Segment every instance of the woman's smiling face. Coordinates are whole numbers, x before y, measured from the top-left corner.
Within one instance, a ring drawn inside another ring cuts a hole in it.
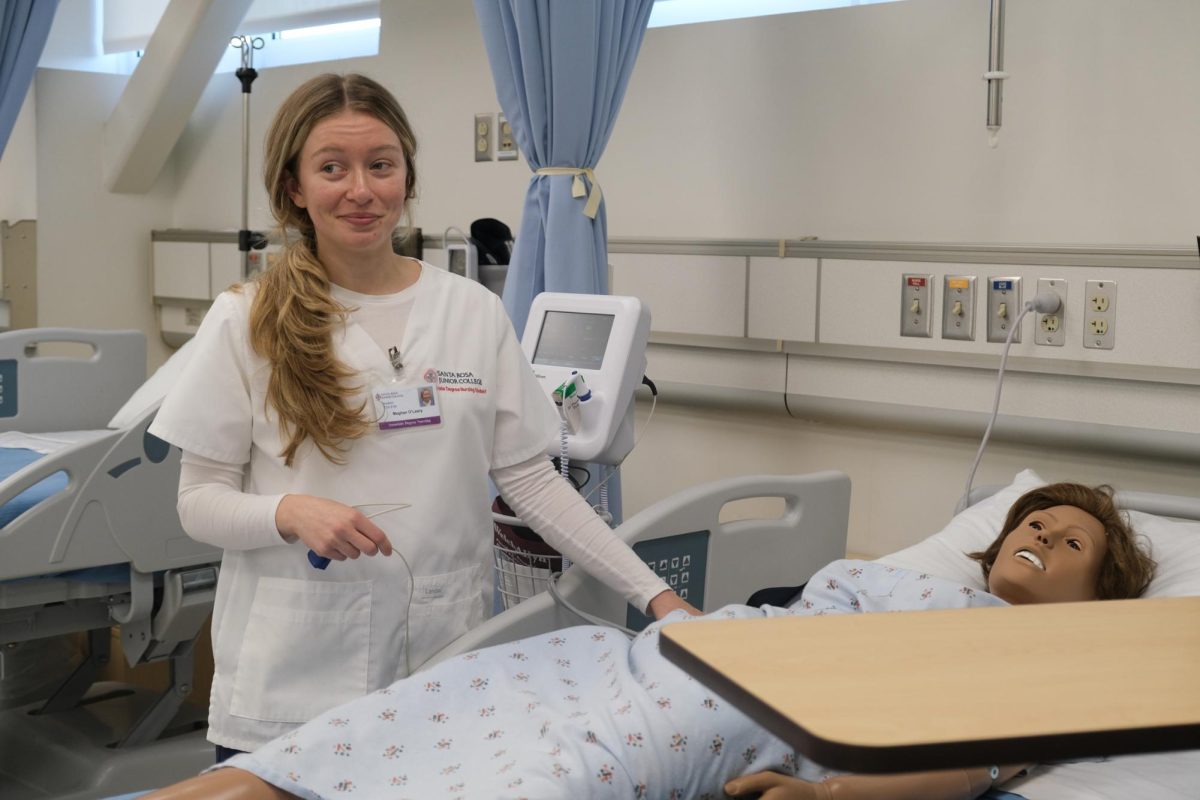
[[[1103,525],[1093,515],[1073,506],[1064,505],[1031,512],[1006,537],[988,575],[989,591],[1012,604],[1083,601],[1096,599],[1096,588],[1101,568],[1108,548]]]
[[[365,113],[346,110],[322,120],[313,127],[298,157],[290,193],[294,203],[307,211],[315,230],[319,250],[323,255],[334,252],[348,257],[364,251],[390,252],[392,231],[396,228],[405,207],[407,190],[404,152],[397,134],[378,119]]]

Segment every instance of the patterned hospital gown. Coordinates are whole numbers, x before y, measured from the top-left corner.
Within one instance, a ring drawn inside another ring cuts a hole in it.
[[[254,752],[227,761],[303,798],[452,798],[488,800],[499,798],[723,798],[722,785],[735,776],[770,769],[817,781],[827,773],[801,757],[712,692],[660,656],[657,643],[660,625],[689,618],[677,611],[629,641],[617,631],[597,626],[575,627],[466,654],[328,712]],[[837,561],[812,577],[800,601],[788,609],[727,606],[706,618],[756,618],[786,614],[823,614],[1005,605],[994,596],[931,576],[864,561]]]

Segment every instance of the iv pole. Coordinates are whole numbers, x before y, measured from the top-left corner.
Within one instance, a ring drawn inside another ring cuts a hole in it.
[[[241,51],[241,66],[235,73],[242,86],[243,129],[242,146],[242,192],[241,227],[238,232],[238,244],[241,260],[241,274],[243,281],[252,278],[249,255],[251,249],[263,249],[268,241],[263,234],[249,230],[248,223],[249,150],[250,144],[250,100],[251,86],[258,73],[253,67],[253,51],[264,47],[264,40],[260,37],[235,36],[231,43],[231,47],[239,47]]]

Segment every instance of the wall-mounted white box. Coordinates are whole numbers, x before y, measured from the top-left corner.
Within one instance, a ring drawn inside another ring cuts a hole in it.
[[[744,257],[662,254],[610,254],[609,260],[612,265],[611,294],[637,296],[650,307],[651,315],[651,331],[657,333],[690,334],[743,338],[746,334],[746,261]]]
[[[198,242],[155,241],[152,246],[153,296],[160,298],[191,299],[211,299],[210,259],[209,242]]]
[[[818,264],[817,259],[752,257],[749,264],[749,281],[747,311],[747,335],[751,338],[805,342],[816,342]]]

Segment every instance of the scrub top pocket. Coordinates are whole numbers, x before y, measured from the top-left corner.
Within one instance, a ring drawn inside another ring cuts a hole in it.
[[[414,670],[439,650],[484,621],[483,596],[481,590],[482,566],[476,565],[458,571],[430,576],[416,576],[414,584],[414,592],[410,614],[409,644],[411,655],[409,663]]]
[[[270,722],[302,723],[336,705],[367,694],[369,677],[372,582],[322,582],[277,578],[259,578],[235,672],[230,707],[231,715]]]

